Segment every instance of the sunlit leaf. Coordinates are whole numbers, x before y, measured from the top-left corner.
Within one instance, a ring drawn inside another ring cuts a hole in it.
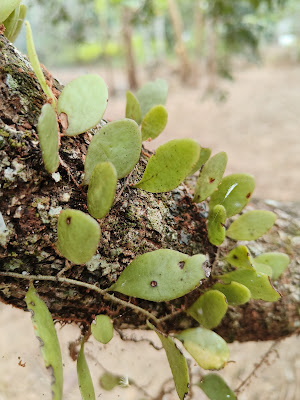
[[[212,286],[212,288],[221,292],[226,296],[226,299],[229,305],[241,305],[246,303],[250,300],[251,296],[251,293],[249,289],[245,286],[237,282],[233,281],[228,284],[224,284],[218,283]]]
[[[249,269],[253,270],[253,260],[249,251],[247,247],[243,245],[240,245],[231,250],[226,257],[226,259],[229,263],[237,268]]]
[[[79,210],[67,209],[61,212],[58,219],[57,231],[58,239],[58,249],[61,255],[76,264],[82,264],[90,260],[95,253],[97,249],[101,233],[99,224],[93,218]]]
[[[259,210],[252,210],[238,217],[230,226],[225,235],[232,239],[237,240],[256,240],[267,232],[274,224],[276,219],[276,215],[271,211]]]
[[[198,327],[185,330],[176,336],[179,340],[181,340],[185,348],[192,356],[199,365],[201,367],[204,369],[215,369],[217,370],[223,368],[229,359],[229,350],[227,345],[225,341],[219,335],[212,331],[205,328]]]
[[[59,165],[59,157],[58,153],[59,145],[59,140],[57,123],[56,114],[53,108],[50,104],[46,103],[42,108],[40,117],[39,117],[37,129],[40,142],[40,147],[42,152],[42,156],[46,170],[50,173],[52,173],[56,171]]]
[[[91,326],[91,330],[92,334],[96,340],[104,344],[107,344],[113,337],[113,325],[110,318],[106,315],[98,315],[92,323]]]
[[[209,158],[212,150],[209,148],[205,148],[201,147],[199,158],[198,160],[190,172],[189,175],[193,175],[195,173],[201,168],[203,164],[205,164]]]
[[[278,279],[283,272],[287,267],[289,263],[290,260],[288,255],[283,253],[277,252],[271,252],[267,253],[264,253],[259,256],[255,258],[255,262],[266,264],[271,267],[272,271],[272,278],[274,279]]]
[[[219,204],[224,206],[228,218],[240,212],[249,201],[255,186],[254,179],[251,175],[245,174],[233,174],[229,175],[222,179],[221,183],[218,188],[211,196],[210,203],[209,202],[210,209],[212,209]]]
[[[59,344],[57,336],[52,317],[46,305],[37,294],[33,285],[30,285],[25,297],[27,307],[32,313],[32,320],[35,333],[39,340],[41,345],[41,351],[46,368],[50,369],[53,377],[52,384],[52,400],[62,400],[63,390],[63,373],[62,358]]]
[[[148,326],[156,332],[159,338],[166,353],[171,370],[175,385],[176,389],[179,399],[184,400],[189,390],[189,377],[187,363],[186,359],[176,345],[173,339],[169,336],[167,336],[158,331],[153,325],[148,322]]]
[[[154,139],[159,136],[164,129],[167,123],[168,115],[167,111],[165,107],[161,105],[157,105],[150,109],[144,117],[142,121],[141,127],[142,139],[144,141],[150,138]]]
[[[217,290],[209,290],[202,295],[195,301],[191,307],[187,309],[187,313],[195,319],[202,326],[208,329],[214,328],[218,326],[226,313],[228,307],[225,295]]]
[[[116,170],[114,166],[111,162],[102,162],[97,164],[92,173],[89,184],[87,196],[88,212],[95,218],[100,219],[104,217],[109,211],[113,203],[116,190],[117,180],[117,174]]]
[[[208,222],[207,226],[208,230],[208,237],[210,242],[215,245],[218,246],[222,244],[225,238],[225,234],[226,232],[224,224],[225,224],[226,218],[226,213],[225,208],[221,205],[216,205],[209,213],[208,218]]]
[[[85,164],[85,183],[88,183],[93,170],[98,163],[106,161],[110,161],[116,169],[118,179],[125,177],[130,173],[139,160],[142,145],[141,134],[135,121],[128,119],[121,120],[109,123],[102,127],[94,136],[88,148]]]
[[[126,109],[125,114],[126,118],[134,120],[138,124],[140,124],[142,120],[141,115],[141,109],[138,101],[134,95],[130,91],[126,91]]]
[[[222,377],[216,374],[209,374],[204,377],[198,385],[210,400],[236,400],[237,398],[234,393],[225,382]]]
[[[145,171],[141,181],[134,186],[153,193],[157,193],[170,191],[176,188],[186,177],[199,156],[200,148],[196,141],[190,139],[175,139],[166,143],[159,147],[149,160]]]
[[[259,263],[254,260],[254,269],[259,273],[263,273],[267,275],[271,278],[272,278],[272,268],[268,265],[261,263]]]
[[[116,291],[127,295],[158,302],[170,300],[180,297],[188,293],[199,285],[201,280],[205,278],[204,270],[201,268],[207,257],[201,254],[190,256],[173,250],[165,249],[159,249],[136,257],[125,269],[121,274],[115,284],[110,287],[110,290]]]
[[[83,341],[82,339],[81,348],[78,355],[77,362],[77,372],[78,382],[81,394],[82,400],[95,400],[95,395],[94,388],[89,369],[88,365],[85,358],[84,351],[84,340]]]
[[[10,15],[19,5],[21,1],[22,0],[1,0],[0,9],[0,23],[4,22]]]
[[[23,25],[24,20],[26,16],[27,11],[27,7],[25,5],[21,4],[20,7],[19,17],[17,23],[16,27],[15,27],[14,31],[10,36],[10,41],[13,42],[16,40],[19,35],[20,32]]]
[[[165,105],[167,97],[168,89],[168,85],[166,81],[161,79],[156,79],[155,81],[146,83],[143,87],[138,90],[136,96],[139,102],[141,109],[142,119],[148,111],[153,107],[157,105]]]
[[[226,168],[227,162],[227,154],[224,152],[220,152],[208,160],[204,165],[197,180],[193,201],[197,203],[203,201],[213,193],[217,188],[220,183]]]
[[[65,113],[68,118],[68,127],[65,134],[71,136],[80,134],[96,126],[100,121],[107,107],[108,95],[108,90],[106,84],[100,76],[95,74],[89,74],[77,78],[68,83],[64,88],[59,97],[57,105],[57,110],[58,114]]]
[[[110,391],[114,389],[115,387],[120,385],[121,376],[111,374],[107,372],[106,372],[102,374],[99,381],[101,388],[107,391]]]
[[[17,6],[14,10],[4,22],[5,30],[5,32],[4,33],[8,40],[12,42],[12,38],[14,34],[15,30],[17,26],[20,12],[20,6]]]

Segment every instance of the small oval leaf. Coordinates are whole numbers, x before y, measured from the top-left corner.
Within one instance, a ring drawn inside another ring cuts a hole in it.
[[[221,205],[216,205],[213,209],[213,210],[209,212],[208,219],[208,225],[207,223],[208,231],[208,237],[210,242],[214,245],[218,246],[222,244],[225,238],[225,234],[226,232],[224,224],[225,224],[226,218],[226,212],[225,208]]]
[[[142,119],[148,111],[153,107],[157,105],[165,105],[167,97],[168,89],[168,85],[166,81],[162,79],[156,79],[155,81],[149,82],[139,89],[136,95],[139,102],[141,109]]]
[[[113,390],[116,386],[120,385],[120,382],[122,377],[120,376],[114,375],[107,372],[106,372],[102,374],[99,380],[99,381],[101,388],[107,391],[109,391]]]
[[[138,125],[140,124],[142,119],[141,116],[141,109],[138,101],[136,97],[130,91],[126,91],[126,109],[125,114],[126,118],[134,120]]]
[[[209,374],[204,377],[198,385],[210,400],[236,400],[237,398],[234,393],[220,376],[216,374]]]
[[[88,365],[85,358],[84,351],[84,340],[83,341],[82,339],[81,348],[78,355],[77,362],[77,374],[79,386],[81,394],[82,400],[95,400],[95,395],[94,388],[89,369]]]
[[[37,294],[33,285],[30,285],[25,297],[28,310],[32,312],[32,320],[35,333],[41,344],[41,351],[46,368],[51,368],[51,372],[53,375],[52,390],[53,400],[62,400],[63,390],[63,373],[62,358],[58,340],[52,317],[46,305]]]
[[[19,5],[21,1],[22,0],[1,0],[0,11],[0,23],[4,22],[10,15]]]
[[[266,233],[274,224],[276,219],[276,215],[271,211],[259,210],[252,210],[238,217],[230,226],[225,235],[234,240],[247,240],[249,241],[257,239]]]
[[[229,350],[225,341],[219,335],[212,331],[205,328],[198,327],[185,330],[176,336],[183,344],[185,348],[191,355],[199,365],[201,367],[206,370],[215,369],[217,370],[223,368],[229,359]]]
[[[167,123],[168,118],[168,114],[166,108],[161,105],[157,105],[150,109],[144,117],[142,121],[141,128],[142,140],[144,141],[148,139],[154,139],[159,136],[162,131],[164,130]]]
[[[104,217],[109,211],[113,203],[116,190],[117,180],[117,173],[115,168],[111,162],[102,162],[97,164],[92,173],[88,189],[87,198],[88,212],[95,218],[100,219]]]
[[[212,289],[217,290],[223,293],[226,297],[228,304],[233,306],[240,305],[247,303],[250,299],[251,297],[251,293],[249,289],[245,286],[237,282],[232,281],[228,284],[224,284],[218,283],[212,286]]]
[[[129,264],[121,274],[115,284],[110,287],[110,290],[116,291],[127,295],[158,302],[171,300],[182,296],[188,293],[198,286],[201,280],[205,278],[204,270],[201,268],[207,257],[201,254],[190,256],[173,250],[165,249],[160,250],[152,251],[136,257],[131,264]]]
[[[195,173],[206,163],[210,156],[212,151],[210,148],[205,148],[201,147],[199,158],[198,160],[190,172],[189,175],[193,175]]]
[[[241,245],[236,247],[228,253],[226,259],[229,263],[237,268],[250,269],[252,270],[254,266],[253,265],[253,260],[249,251],[247,247],[243,245]]]
[[[289,256],[286,254],[278,252],[271,252],[267,253],[264,253],[259,256],[255,258],[255,262],[266,264],[271,267],[272,271],[272,275],[273,279],[278,279],[287,267],[290,261]]]
[[[113,337],[113,325],[110,318],[106,315],[98,315],[92,323],[91,326],[91,330],[92,334],[96,340],[104,344],[107,344]]]
[[[158,193],[170,191],[174,189],[185,179],[192,167],[199,157],[200,147],[197,142],[191,139],[174,139],[161,146],[156,150],[155,154],[150,157],[145,171],[141,181],[136,184],[135,187],[154,193]]]
[[[253,191],[255,186],[254,179],[251,175],[247,174],[233,174],[229,175],[222,179],[221,183],[218,188],[211,196],[209,205],[210,209],[212,209],[219,204],[224,206],[228,218],[240,212],[250,200]]]
[[[116,169],[118,179],[122,178],[128,175],[137,163],[140,156],[142,145],[141,134],[135,121],[128,119],[123,119],[123,120],[112,122],[105,125],[95,134],[88,148],[85,164],[85,183],[88,184],[93,170],[98,163],[106,161],[110,161]]]
[[[58,249],[62,256],[63,256],[75,264],[83,264],[90,260],[95,253],[97,249],[101,233],[99,224],[93,218],[79,210],[67,209],[61,212],[58,219],[57,231],[58,239]]]

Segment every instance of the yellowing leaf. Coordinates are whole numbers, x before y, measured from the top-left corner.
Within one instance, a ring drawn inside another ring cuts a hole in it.
[[[88,365],[85,358],[84,351],[84,340],[83,341],[82,339],[81,348],[78,355],[77,362],[77,373],[79,386],[82,398],[82,400],[95,400],[95,394],[93,384],[90,373]]]
[[[159,136],[164,129],[167,123],[168,115],[167,111],[163,105],[157,105],[150,109],[144,117],[142,121],[141,127],[142,139],[144,141],[150,138],[154,139]]]
[[[218,283],[212,286],[212,289],[217,290],[223,293],[226,297],[226,299],[229,305],[241,305],[246,303],[250,300],[251,296],[251,293],[249,289],[245,286],[237,282],[232,281],[228,284],[224,284]]]
[[[140,124],[142,119],[141,116],[141,111],[139,103],[135,96],[129,91],[127,91],[126,94],[126,109],[125,114],[126,118],[134,120],[137,124]]]
[[[1,0],[0,9],[0,23],[4,22],[10,15],[19,5],[21,1],[22,0]]]
[[[207,226],[208,230],[208,237],[210,242],[215,245],[218,246],[222,244],[225,238],[225,226],[224,226],[226,219],[226,213],[225,208],[221,205],[216,205],[209,213],[208,218],[208,222]]]
[[[209,158],[211,154],[211,149],[209,148],[205,148],[201,147],[199,158],[198,160],[190,172],[189,175],[193,175],[195,173],[206,163]]]
[[[139,102],[141,109],[142,119],[148,111],[153,107],[157,105],[165,105],[168,91],[168,85],[166,81],[161,79],[156,79],[155,81],[146,83],[142,88],[138,90],[136,96]]]
[[[236,400],[237,398],[233,392],[222,378],[222,377],[216,374],[209,374],[204,376],[204,377],[198,385],[210,400]]]
[[[241,245],[236,247],[228,253],[226,259],[229,263],[237,268],[250,269],[252,270],[254,266],[253,265],[253,261],[250,253],[247,247],[243,245]]]
[[[91,330],[92,334],[96,340],[104,344],[107,344],[113,337],[113,325],[110,319],[107,315],[97,315],[95,319],[91,325]]]
[[[255,258],[255,262],[266,264],[271,267],[272,271],[272,278],[274,279],[278,279],[282,273],[287,267],[290,261],[289,256],[283,253],[277,252],[270,252],[268,253],[264,253],[259,256]]]

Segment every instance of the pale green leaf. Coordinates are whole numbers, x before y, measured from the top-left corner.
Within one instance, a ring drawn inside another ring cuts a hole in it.
[[[83,264],[90,260],[95,253],[97,249],[101,233],[99,224],[93,218],[79,210],[67,209],[61,212],[58,219],[57,231],[58,239],[58,249],[61,255],[76,264]]]
[[[272,268],[268,265],[261,263],[259,263],[254,260],[254,269],[259,273],[263,273],[267,275],[271,278],[272,278]]]
[[[237,398],[233,391],[229,387],[223,379],[222,377],[216,374],[209,374],[204,377],[198,385],[210,400],[236,400]]]
[[[253,191],[255,186],[254,179],[251,175],[247,174],[233,174],[229,175],[222,179],[221,183],[218,188],[211,196],[209,205],[210,209],[212,209],[219,204],[224,206],[228,218],[240,212],[250,200]]]
[[[50,104],[46,103],[42,108],[37,127],[40,142],[40,146],[42,153],[42,157],[44,162],[45,168],[50,174],[56,171],[59,165],[59,157],[58,153],[59,147],[59,140],[57,123],[56,114],[53,108]]]
[[[122,377],[120,376],[114,375],[107,372],[104,372],[100,377],[99,383],[100,383],[101,388],[107,391],[109,391],[113,390],[116,386],[120,385],[120,382]]]
[[[197,180],[193,201],[197,203],[203,201],[208,197],[216,190],[220,183],[224,174],[227,163],[227,154],[224,152],[220,152],[208,160],[204,165]]]
[[[126,118],[134,120],[138,125],[140,124],[142,120],[141,113],[141,109],[138,101],[136,97],[130,91],[126,91],[126,109],[125,114]]]
[[[229,263],[237,268],[250,269],[252,270],[254,266],[253,265],[253,260],[249,251],[247,247],[243,245],[240,245],[231,250],[226,257],[226,259]]]
[[[52,317],[46,305],[37,294],[33,285],[30,285],[25,297],[28,310],[32,312],[32,320],[35,333],[39,340],[41,345],[41,351],[46,368],[50,368],[53,376],[52,385],[52,400],[62,400],[63,390],[63,373],[62,358],[59,344],[57,336]]]
[[[138,90],[136,96],[139,102],[141,109],[142,119],[148,111],[153,107],[157,105],[165,105],[167,97],[168,89],[168,85],[166,81],[161,79],[156,79],[155,81],[146,83],[143,87]]]
[[[150,109],[144,117],[142,121],[141,128],[142,140],[144,141],[148,139],[154,139],[159,136],[162,131],[164,130],[167,123],[168,118],[168,114],[166,108],[161,105],[157,105]]]
[[[229,305],[235,306],[236,305],[241,305],[246,303],[250,300],[251,296],[251,293],[249,289],[245,286],[237,282],[232,281],[228,284],[224,284],[218,283],[212,286],[212,288],[221,292],[226,296],[226,299]]]
[[[136,257],[125,269],[118,278],[117,282],[110,287],[110,290],[116,291],[127,295],[158,302],[171,300],[182,296],[188,293],[198,286],[201,280],[205,278],[205,274],[202,265],[206,260],[206,257],[201,254],[190,256],[173,250],[165,249],[159,249]]]
[[[85,132],[97,125],[100,121],[107,107],[108,95],[108,90],[106,84],[100,76],[95,74],[89,74],[77,78],[68,83],[64,88],[59,97],[57,105],[57,112],[59,116],[62,112],[66,114],[68,118],[68,127],[65,134],[71,136]]]
[[[109,123],[102,127],[94,136],[88,148],[85,164],[85,184],[89,183],[92,172],[95,166],[100,162],[109,161],[113,164],[116,169],[118,179],[125,177],[130,173],[139,160],[142,146],[141,134],[135,121],[128,119],[121,120]]]
[[[209,148],[205,148],[201,147],[199,158],[198,160],[190,172],[189,175],[193,175],[195,173],[206,163],[210,156],[212,150]]]
[[[199,157],[200,147],[197,142],[191,139],[174,139],[164,144],[157,149],[154,155],[151,156],[149,160],[145,171],[141,181],[136,184],[135,187],[154,193],[158,193],[170,191],[174,189],[185,179],[192,167]]]
[[[209,290],[202,295],[193,303],[191,307],[187,309],[187,313],[195,319],[202,326],[208,329],[214,328],[218,326],[226,313],[228,307],[225,295],[217,290]]]
[[[225,235],[234,240],[247,240],[249,241],[257,239],[266,233],[274,224],[276,219],[276,215],[271,211],[259,210],[252,210],[238,217],[230,226]]]
[[[95,218],[100,219],[104,217],[109,211],[113,203],[116,190],[117,180],[117,174],[116,170],[114,166],[111,162],[102,162],[97,164],[92,173],[89,184],[87,196],[87,200],[88,210],[91,215]]]
[[[8,40],[12,42],[12,38],[17,27],[20,11],[20,6],[17,6],[14,10],[9,16],[3,23],[3,24],[5,27],[4,35],[6,36]]]
[[[288,255],[283,253],[277,252],[271,252],[267,253],[264,253],[259,256],[255,258],[255,262],[266,264],[271,267],[272,271],[272,275],[273,279],[278,279],[283,272],[287,267],[289,263],[290,260]]]
[[[224,367],[229,359],[229,350],[225,341],[219,335],[212,331],[205,328],[198,327],[185,330],[176,336],[183,344],[185,348],[191,355],[199,365],[201,367],[206,370],[214,369],[218,370]]]
[[[218,246],[222,244],[225,238],[225,232],[226,234],[224,223],[225,225],[226,217],[226,213],[225,208],[221,205],[217,205],[209,212],[208,219],[207,227],[208,229],[208,237],[210,242],[215,245]]]
[[[78,355],[77,362],[77,372],[78,382],[81,394],[82,400],[95,400],[95,394],[93,384],[88,365],[85,358],[84,351],[84,340],[82,340],[81,347],[81,348]]]
[[[1,0],[0,9],[0,23],[4,22],[10,15],[19,5],[21,1],[22,0]]]
[[[20,32],[23,25],[24,20],[26,16],[27,11],[27,7],[25,5],[21,4],[20,7],[19,17],[15,28],[13,33],[12,33],[10,37],[10,41],[13,42],[16,40],[19,35]]]
[[[113,337],[113,325],[110,318],[106,315],[98,315],[92,323],[91,326],[91,330],[92,334],[96,340],[104,344],[107,344]]]

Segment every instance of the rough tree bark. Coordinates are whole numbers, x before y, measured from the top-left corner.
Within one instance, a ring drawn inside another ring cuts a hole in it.
[[[131,188],[131,184],[137,181],[145,168],[148,152],[144,150],[139,163],[130,176],[118,182],[116,202],[108,216],[101,221],[102,237],[97,253],[87,265],[72,265],[57,253],[55,246],[56,236],[56,223],[60,210],[68,207],[86,211],[86,188],[81,186],[85,154],[93,132],[88,132],[77,137],[62,137],[60,155],[62,161],[57,173],[51,176],[44,170],[36,130],[37,121],[42,105],[46,100],[27,60],[0,34],[0,293],[0,300],[22,309],[26,308],[24,298],[28,285],[27,275],[51,275],[54,281],[40,280],[34,282],[39,294],[47,304],[54,318],[67,322],[77,322],[87,326],[98,313],[106,313],[115,319],[115,326],[122,328],[143,328],[146,319],[145,315],[115,302],[88,288],[59,281],[56,277],[73,279],[106,289],[135,256],[158,248],[171,248],[188,254],[205,253],[209,255],[210,267],[214,264],[215,272],[222,266],[228,268],[222,260],[222,255],[235,245],[229,241],[223,246],[216,263],[216,248],[207,241],[205,204],[192,204],[189,186],[183,185],[169,193],[156,195]],[[284,297],[276,303],[254,301],[240,307],[231,308],[217,330],[228,341],[266,340],[287,336],[299,329],[298,309],[299,305],[300,221],[300,204],[287,206],[263,201],[263,208],[272,209],[279,217],[276,226],[262,239],[249,245],[255,255],[264,251],[286,251],[291,257],[290,268],[275,285]],[[176,331],[196,325],[194,321],[184,313],[184,309],[195,300],[203,288],[214,284],[211,276],[199,288],[182,298],[164,303],[157,303],[130,298],[132,303],[152,313],[158,318],[167,317],[160,325],[164,331]],[[45,77],[57,96],[63,87],[44,69]],[[115,294],[116,298],[128,300],[126,296]],[[262,207],[254,201],[248,207]]]

